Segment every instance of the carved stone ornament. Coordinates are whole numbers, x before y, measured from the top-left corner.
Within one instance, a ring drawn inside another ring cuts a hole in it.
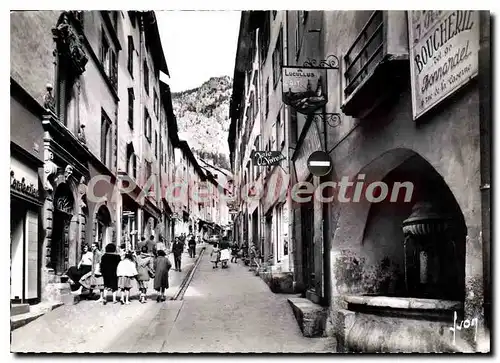
[[[71,165],[67,165],[64,172],[64,176],[66,181],[68,181],[68,180],[72,175],[74,170],[72,166]]]
[[[49,192],[53,192],[53,186],[52,188],[51,182],[54,176],[57,175],[58,171],[58,167],[57,166],[51,159],[45,161],[44,166],[44,189]]]
[[[55,112],[55,99],[52,93],[53,88],[52,84],[48,83],[46,86],[46,92],[44,96],[44,105],[45,109],[47,109],[53,112]]]
[[[80,129],[79,129],[77,137],[79,141],[83,143],[84,144],[86,144],[85,128],[85,125],[81,124],[83,125],[80,125]]]
[[[59,19],[56,27],[52,29],[53,36],[58,48],[59,54],[69,60],[77,76],[80,75],[85,71],[85,67],[88,61],[88,58],[85,53],[82,43],[83,37],[79,36],[71,25],[69,19],[70,15],[66,12],[64,12]]]
[[[85,177],[82,177],[78,186],[79,202],[80,206],[82,209],[87,207],[86,202],[87,187]]]

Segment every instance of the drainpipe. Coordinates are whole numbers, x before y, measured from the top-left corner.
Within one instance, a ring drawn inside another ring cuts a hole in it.
[[[293,235],[294,215],[292,208],[291,194],[287,190],[286,199],[286,203],[288,207],[288,229],[287,233],[288,253],[288,272],[291,272],[293,277],[294,268],[293,257],[295,252],[293,247],[292,239]],[[284,134],[285,140],[286,159],[287,163],[287,169],[289,176],[288,180],[289,184],[292,182],[290,152],[289,145],[290,147],[290,123],[291,125],[289,107],[283,104],[284,118],[284,124],[285,130]],[[283,45],[283,66],[288,64],[288,17],[289,13],[285,10],[282,23]],[[293,283],[295,286],[295,278],[293,278]]]
[[[143,105],[144,91],[143,87],[144,83],[143,52],[143,46],[145,46],[144,37],[144,18],[145,12],[140,12],[139,35],[139,93],[140,106],[139,109],[140,119],[139,117],[140,125],[139,130],[143,131],[139,135],[139,149],[141,154],[140,159],[141,164],[144,166],[144,137],[145,130],[143,130],[144,127],[144,110]],[[136,226],[137,234],[135,234],[136,242],[137,244],[139,242],[138,238],[140,233],[142,236],[143,214],[142,208],[138,208]],[[139,175],[140,177],[144,171],[144,167],[143,167]]]
[[[491,51],[490,44],[491,38],[490,15],[489,11],[480,11],[480,37],[479,66],[480,126],[480,151],[481,199],[481,216],[482,224],[481,231],[482,239],[483,261],[484,303],[485,325],[488,331],[491,331],[491,251],[490,247],[491,241],[491,167],[491,81]]]

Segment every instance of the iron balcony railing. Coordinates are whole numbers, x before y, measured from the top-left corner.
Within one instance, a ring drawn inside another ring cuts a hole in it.
[[[373,70],[382,59],[384,42],[383,31],[383,11],[374,11],[365,25],[349,49],[344,57],[345,66],[346,68],[344,74],[346,85],[344,92],[346,97],[352,94],[357,87],[366,77],[370,75]]]

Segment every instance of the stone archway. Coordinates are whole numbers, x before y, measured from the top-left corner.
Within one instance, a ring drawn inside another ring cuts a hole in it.
[[[467,230],[463,213],[456,198],[448,184],[435,168],[419,154],[411,150],[402,148],[391,150],[381,155],[360,170],[355,176],[365,175],[363,191],[367,190],[367,186],[373,182],[381,182],[389,187],[387,199],[378,203],[372,203],[363,195],[359,201],[341,204],[339,221],[334,238],[333,274],[335,285],[333,290],[340,294],[409,296],[405,283],[405,270],[403,221],[409,217],[416,203],[429,202],[444,215],[451,217],[454,227],[451,238],[454,246],[448,253],[453,250],[454,257],[448,256],[453,267],[446,276],[441,276],[449,282],[450,291],[440,291],[425,297],[464,300],[465,268],[465,242]],[[401,189],[396,200],[390,201],[395,182],[410,182],[413,186],[410,200],[405,201],[406,189]]]
[[[53,205],[52,230],[52,235],[50,247],[49,262],[49,267],[53,269],[55,274],[59,276],[63,275],[69,267],[70,247],[71,232],[70,229],[72,220],[75,213],[75,201],[73,193],[68,184],[62,182],[56,189],[54,194]]]

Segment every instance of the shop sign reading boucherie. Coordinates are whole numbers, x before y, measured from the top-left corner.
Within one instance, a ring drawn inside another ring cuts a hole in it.
[[[408,11],[408,18],[410,49],[410,65],[412,84],[412,94],[413,118],[416,119],[445,99],[464,85],[478,74],[479,28],[479,11],[456,10],[458,11]]]

